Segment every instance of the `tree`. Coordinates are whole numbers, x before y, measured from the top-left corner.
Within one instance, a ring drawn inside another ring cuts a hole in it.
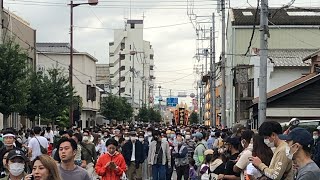
[[[192,112],[190,116],[190,124],[198,124],[199,123],[198,114],[196,112]]]
[[[68,77],[65,76],[62,69],[58,68],[54,68],[47,71],[48,75],[44,75],[44,77],[43,81],[46,85],[45,89],[47,90],[46,93],[47,102],[45,107],[46,107],[44,112],[42,112],[42,116],[48,119],[54,120],[56,119],[63,114],[70,105],[72,101],[72,97],[75,92],[74,93],[74,88],[69,85],[69,81]]]
[[[144,122],[148,122],[150,118],[149,117],[150,113],[150,109],[147,109],[145,106],[143,107],[139,110],[139,112],[137,116],[137,120],[140,121]]]
[[[156,111],[152,108],[149,109],[150,118],[150,122],[161,122],[162,118],[161,113],[158,111]]]
[[[132,117],[133,109],[129,103],[127,102],[125,98],[119,97],[113,95],[109,95],[102,100],[101,107],[101,114],[110,120],[114,120],[121,121],[130,119]]]
[[[20,46],[16,44],[11,40],[9,40],[0,45],[0,106],[0,111],[4,116],[3,120],[3,124],[4,128],[8,128],[8,118],[11,113],[15,112],[19,112],[23,110],[27,104],[28,96],[29,85],[29,81],[28,56],[26,52],[22,50]]]

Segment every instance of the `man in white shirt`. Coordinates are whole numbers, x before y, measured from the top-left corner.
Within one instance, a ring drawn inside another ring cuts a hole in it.
[[[50,143],[53,144],[54,133],[53,132],[51,129],[51,127],[47,127],[45,132],[44,137],[50,140]]]
[[[34,128],[34,132],[35,136],[30,140],[28,146],[29,150],[28,154],[31,155],[31,159],[29,160],[33,161],[37,156],[42,155],[41,150],[41,149],[40,145],[47,150],[48,148],[48,140],[44,137],[40,136],[41,130],[41,128],[37,126],[35,127]]]

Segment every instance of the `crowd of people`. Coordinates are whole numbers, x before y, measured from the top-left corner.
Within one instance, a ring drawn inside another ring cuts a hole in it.
[[[1,175],[0,179],[19,180],[23,179],[30,180],[34,179],[39,180],[140,180],[144,179],[153,180],[239,180],[320,180],[320,148],[319,129],[311,132],[299,127],[284,131],[278,122],[268,121],[262,124],[257,131],[250,130],[240,124],[236,124],[230,129],[215,128],[204,126],[184,126],[140,124],[134,125],[101,126],[86,129],[74,128],[59,130],[59,128],[52,130],[50,126],[45,128],[35,127],[30,130],[21,130],[17,132],[10,128],[1,131],[0,148],[0,167]]]

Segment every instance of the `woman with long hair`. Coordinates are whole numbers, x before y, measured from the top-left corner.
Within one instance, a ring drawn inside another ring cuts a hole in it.
[[[59,173],[57,165],[53,158],[48,155],[44,154],[43,155],[37,156],[32,163],[32,174],[27,175],[25,178],[26,180],[30,180],[32,177],[36,180],[62,180]]]
[[[252,156],[255,157],[259,157],[264,164],[268,166],[270,165],[271,160],[273,156],[273,152],[264,142],[264,137],[257,134],[256,133],[253,137],[253,145]],[[263,179],[263,174],[255,167],[254,167],[252,163],[249,163],[248,167],[247,165],[247,179],[254,180],[259,179]]]

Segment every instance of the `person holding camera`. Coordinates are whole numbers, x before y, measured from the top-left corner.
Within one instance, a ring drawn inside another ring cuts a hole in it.
[[[98,175],[102,177],[102,180],[120,180],[120,179],[124,174],[126,170],[126,163],[124,158],[122,154],[115,150],[118,146],[118,142],[115,139],[111,138],[106,143],[107,151],[108,152],[102,155],[101,155],[96,164],[95,170]]]

